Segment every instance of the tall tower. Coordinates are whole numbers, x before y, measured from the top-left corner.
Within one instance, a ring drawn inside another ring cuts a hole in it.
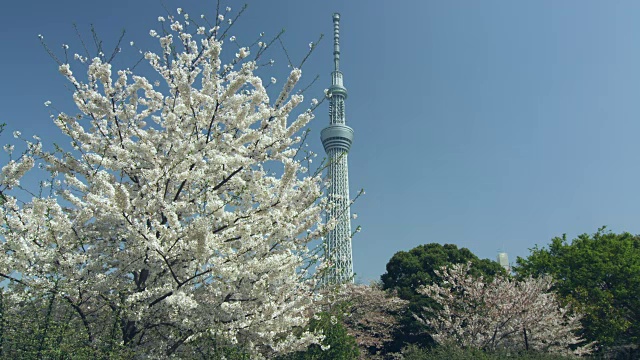
[[[333,208],[327,213],[327,220],[337,218],[336,228],[328,233],[325,242],[325,257],[332,265],[325,278],[325,282],[333,284],[353,281],[353,267],[351,238],[350,205],[348,173],[348,155],[353,139],[353,129],[346,125],[345,108],[345,100],[347,96],[347,91],[343,84],[343,76],[339,69],[340,52],[339,43],[339,24],[340,16],[337,12],[333,15],[334,31],[334,70],[332,74],[332,84],[327,94],[330,100],[330,125],[321,131],[321,139],[329,160],[328,175],[330,182],[328,189],[328,199]]]

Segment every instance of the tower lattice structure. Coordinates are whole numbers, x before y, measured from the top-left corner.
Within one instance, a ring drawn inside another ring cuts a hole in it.
[[[348,174],[348,155],[353,139],[353,129],[346,125],[345,108],[345,101],[347,97],[347,91],[343,84],[343,75],[339,69],[340,52],[339,41],[339,26],[340,16],[337,12],[333,15],[334,31],[334,70],[332,74],[332,84],[327,94],[330,100],[330,125],[321,131],[321,139],[329,160],[328,173],[330,184],[327,191],[328,200],[333,206],[327,213],[327,220],[333,219],[337,220],[335,228],[327,234],[325,241],[325,259],[330,262],[331,266],[327,271],[325,282],[333,284],[353,281],[353,264],[352,255],[349,187]]]

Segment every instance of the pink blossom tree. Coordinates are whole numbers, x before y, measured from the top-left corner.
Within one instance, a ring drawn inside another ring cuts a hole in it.
[[[387,358],[382,353],[384,346],[393,339],[394,332],[399,324],[397,318],[398,314],[406,310],[408,302],[399,298],[392,294],[381,289],[380,285],[374,283],[370,285],[360,285],[350,284],[346,285],[343,291],[345,316],[343,320],[350,335],[355,337],[357,343],[361,350],[361,359],[378,359]]]
[[[431,336],[440,344],[451,343],[464,347],[493,351],[498,349],[521,350],[531,350],[558,353],[571,353],[582,354],[590,352],[592,344],[579,345],[583,340],[574,333],[580,329],[580,315],[570,314],[569,309],[560,305],[554,294],[548,291],[553,283],[551,277],[529,278],[519,282],[504,276],[496,276],[492,282],[486,284],[482,277],[476,278],[469,274],[470,264],[456,264],[437,272],[444,280],[444,285],[433,284],[419,288],[419,293],[432,298],[440,305],[441,309],[427,309],[433,316],[414,315],[425,322],[432,330]]]

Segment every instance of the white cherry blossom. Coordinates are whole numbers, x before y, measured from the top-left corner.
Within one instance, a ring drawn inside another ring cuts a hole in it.
[[[172,33],[160,37],[153,29],[149,35],[159,38],[160,52],[146,52],[144,57],[163,85],[127,70],[117,70],[99,57],[92,59],[74,56],[80,62],[86,61],[86,80],[77,79],[69,64],[59,65],[59,71],[74,88],[73,98],[81,117],[60,113],[53,121],[73,146],[66,152],[45,153],[39,141],[28,143],[28,154],[3,166],[0,175],[0,215],[5,220],[0,229],[0,275],[11,280],[10,290],[16,297],[55,292],[73,308],[85,327],[79,331],[97,348],[116,323],[122,342],[144,358],[189,357],[195,339],[207,337],[242,345],[252,358],[270,357],[304,348],[320,338],[302,330],[316,306],[312,301],[316,281],[305,269],[316,258],[307,246],[333,226],[322,223],[322,179],[318,176],[299,176],[303,168],[295,157],[299,131],[314,117],[310,110],[293,117],[292,113],[304,97],[291,94],[302,73],[294,68],[275,101],[271,101],[260,77],[254,74],[257,64],[247,60],[232,68],[221,65],[222,41],[199,30],[197,34],[185,34],[183,25],[170,17]],[[22,205],[8,192],[20,184],[20,179],[39,159],[54,176],[52,197],[35,198]],[[285,170],[281,177],[272,174],[263,164],[281,164]],[[249,56],[249,48],[240,48],[237,58]],[[171,57],[176,48],[185,49]]]

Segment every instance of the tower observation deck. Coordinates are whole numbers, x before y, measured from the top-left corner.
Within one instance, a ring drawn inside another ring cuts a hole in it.
[[[345,101],[347,97],[347,90],[343,84],[343,76],[339,68],[340,55],[339,38],[339,26],[340,16],[337,12],[333,15],[334,31],[334,70],[332,74],[332,83],[327,95],[330,101],[329,113],[330,125],[321,131],[321,139],[329,161],[327,174],[330,182],[327,192],[328,202],[334,206],[327,212],[327,220],[336,218],[337,222],[335,228],[327,234],[325,241],[325,258],[331,265],[325,277],[325,282],[331,284],[353,282],[353,268],[351,234],[349,185],[348,176],[348,154],[353,140],[354,130],[346,125],[345,106]]]

